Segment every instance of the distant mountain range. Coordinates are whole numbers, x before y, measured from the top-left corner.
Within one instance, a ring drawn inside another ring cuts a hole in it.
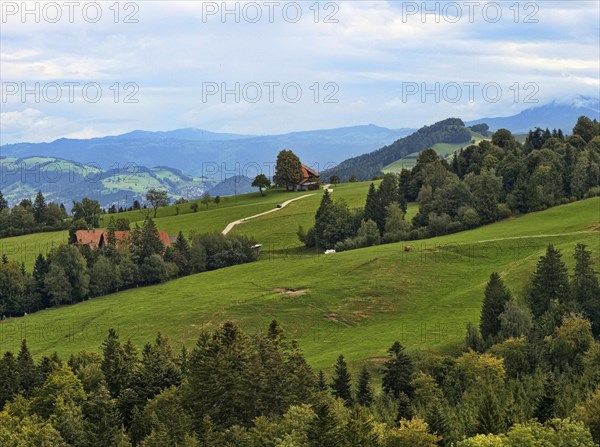
[[[165,165],[195,176],[210,176],[212,181],[218,183],[233,175],[246,175],[249,170],[255,171],[257,165],[267,172],[281,149],[291,149],[300,156],[303,162],[319,170],[337,163],[345,158],[373,150],[410,133],[413,129],[389,129],[371,125],[366,125],[324,130],[316,130],[279,135],[251,136],[238,134],[216,133],[198,129],[181,129],[164,132],[135,131],[121,135],[83,140],[71,139],[59,139],[49,143],[20,143],[0,146],[0,156],[19,158],[42,156],[59,158],[107,169],[124,166],[133,163],[145,166]]]
[[[0,190],[12,201],[34,196],[41,189],[50,200],[68,202],[85,196],[99,200],[104,207],[143,198],[144,191],[151,187],[166,189],[173,198],[181,196],[195,198],[207,190],[213,195],[241,194],[253,190],[249,184],[258,170],[272,176],[277,153],[282,149],[291,149],[307,164],[328,176],[335,172],[344,179],[360,167],[360,178],[369,178],[390,163],[436,144],[461,144],[470,142],[465,127],[481,123],[489,124],[491,131],[506,127],[514,133],[525,133],[534,127],[562,129],[569,134],[578,117],[584,115],[599,119],[600,103],[598,99],[580,97],[567,103],[553,103],[528,109],[509,117],[484,118],[450,126],[440,125],[441,132],[435,133],[430,125],[426,131],[407,128],[389,129],[370,124],[332,129],[303,131],[277,135],[252,135],[214,132],[191,128],[166,131],[151,131],[137,130],[120,135],[88,139],[60,139],[47,143],[19,143],[0,146]],[[75,173],[81,170],[98,176],[98,180],[91,182]],[[25,174],[34,168],[47,175],[16,175],[14,171]],[[67,181],[64,171],[75,172]],[[60,175],[56,171],[58,165],[63,167]],[[59,177],[51,181],[52,171]]]
[[[587,116],[593,119],[600,119],[600,99],[580,96],[567,103],[554,102],[541,106],[527,109],[513,116],[489,118],[484,118],[466,122],[467,126],[483,123],[489,124],[490,130],[495,131],[501,128],[505,128],[516,134],[525,133],[536,127],[554,129],[563,129],[566,133],[570,134],[578,118],[583,115]]]

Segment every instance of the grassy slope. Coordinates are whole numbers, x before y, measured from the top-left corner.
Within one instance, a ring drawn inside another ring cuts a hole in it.
[[[199,212],[193,213],[189,208],[189,204],[180,205],[180,215],[176,216],[176,211],[174,206],[160,208],[155,221],[159,229],[165,230],[171,235],[176,236],[181,229],[187,237],[191,231],[202,232],[222,231],[229,222],[263,212],[274,208],[277,204],[289,199],[306,193],[285,192],[279,189],[275,189],[268,192],[264,198],[258,192],[249,194],[222,198],[219,206],[211,202],[207,210],[204,205],[199,204]],[[0,255],[5,253],[13,260],[24,263],[30,271],[40,250],[45,253],[54,244],[65,242],[68,237],[68,232],[57,232],[43,233],[0,239]],[[345,198],[351,206],[360,206],[364,201],[369,183],[356,183],[338,186],[339,192],[335,195]],[[301,200],[271,215],[274,219],[281,213],[289,213],[289,209],[297,211],[302,208],[309,225],[320,200],[320,193],[316,192],[315,196]],[[141,210],[117,214],[114,218],[128,218],[133,224],[142,222],[144,214]],[[110,216],[106,215],[101,223],[105,227]],[[298,242],[294,234],[297,228],[296,224],[292,233],[293,239]],[[243,226],[254,226],[254,221]],[[257,236],[262,236],[261,231],[256,231]],[[254,234],[251,230],[245,234]]]
[[[262,331],[272,318],[279,319],[290,334],[299,339],[311,363],[318,368],[329,367],[341,352],[353,363],[383,355],[393,340],[399,340],[411,349],[451,350],[463,339],[465,323],[478,321],[483,290],[490,273],[499,270],[517,296],[546,245],[551,242],[563,250],[565,260],[571,265],[572,248],[579,241],[592,247],[596,264],[600,259],[600,199],[595,198],[512,219],[466,232],[412,243],[414,252],[404,253],[402,243],[369,248],[331,255],[288,254],[287,258],[272,255],[267,249],[260,262],[196,275],[157,286],[132,290],[57,309],[51,309],[0,324],[0,350],[17,349],[21,338],[26,338],[36,356],[56,351],[63,355],[83,349],[97,350],[110,326],[118,328],[122,335],[140,344],[153,338],[157,330],[166,333],[177,344],[193,345],[201,330],[214,328],[228,318],[236,320],[248,331]],[[277,221],[282,215],[273,213],[274,220],[261,226],[276,230],[277,240],[286,242],[297,229]],[[306,294],[294,296],[282,294],[276,288],[306,289]],[[244,224],[249,231],[257,222]]]

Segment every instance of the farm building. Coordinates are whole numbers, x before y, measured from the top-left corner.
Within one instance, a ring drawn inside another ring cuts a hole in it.
[[[301,168],[303,177],[298,183],[294,185],[294,191],[302,191],[315,190],[319,189],[320,179],[320,174],[314,170],[303,164],[302,163]]]
[[[107,230],[95,229],[93,230],[79,230],[75,233],[77,244],[82,245],[87,245],[91,248],[103,248],[108,242],[108,234]],[[115,231],[115,237],[117,246],[128,245],[130,240],[131,235],[131,231]],[[167,232],[163,231],[158,231],[158,235],[165,248],[171,246],[171,239]]]

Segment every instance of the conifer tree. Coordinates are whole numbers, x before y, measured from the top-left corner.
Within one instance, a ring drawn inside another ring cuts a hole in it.
[[[348,406],[352,405],[351,378],[347,365],[343,355],[340,355],[337,360],[331,387],[335,396],[344,400]]]
[[[574,273],[572,279],[572,293],[574,302],[586,315],[592,325],[592,330],[595,336],[600,336],[600,286],[598,278],[598,273],[594,270],[592,260],[591,253],[584,244],[577,244],[574,254],[575,262]]]
[[[41,191],[39,191],[36,196],[33,205],[33,211],[35,222],[39,224],[45,223],[46,219],[47,208],[48,208],[44,197]]]
[[[101,366],[110,394],[115,397],[119,395],[125,384],[125,375],[126,367],[124,357],[124,351],[119,339],[117,332],[112,328],[110,328],[107,337],[103,343],[103,358]]]
[[[378,201],[378,196],[375,187],[374,183],[371,183],[368,190],[365,207],[364,219],[369,220],[376,221],[379,207],[377,203]]]
[[[358,382],[357,391],[357,396],[356,400],[358,404],[366,407],[370,406],[373,401],[373,390],[371,384],[371,375],[366,365],[365,364],[361,370]]]
[[[19,384],[19,391],[27,398],[31,397],[36,387],[40,385],[40,376],[27,345],[26,340],[22,340],[20,349],[17,357],[17,361]]]
[[[382,381],[382,386],[385,393],[397,398],[403,393],[409,397],[412,396],[413,390],[411,383],[414,370],[414,366],[411,358],[404,352],[405,348],[398,342],[395,342],[387,352],[392,356],[385,364]]]
[[[17,361],[12,353],[7,351],[0,361],[0,407],[3,407],[5,403],[13,398],[19,391],[19,384],[18,365]]]
[[[101,385],[99,389],[90,394],[83,406],[84,414],[90,428],[88,431],[94,441],[94,447],[113,447],[115,440],[119,438],[120,434],[121,422],[120,415],[116,406],[116,402],[111,396],[105,385]]]
[[[344,445],[340,437],[340,432],[335,419],[326,403],[321,403],[316,407],[315,412],[316,416],[311,422],[307,431],[307,435],[308,445],[311,447],[336,447]]]
[[[485,290],[483,304],[480,321],[480,332],[484,339],[488,339],[497,336],[501,328],[500,315],[504,312],[506,303],[511,300],[511,293],[505,286],[498,273],[494,271],[491,275]]]
[[[549,310],[552,301],[555,301],[559,304],[564,304],[568,301],[569,295],[569,283],[567,269],[566,265],[562,262],[560,252],[551,244],[547,247],[546,254],[539,259],[536,270],[534,274],[531,288],[529,291],[529,301],[533,315],[539,317]]]
[[[329,388],[327,384],[326,379],[324,372],[321,369],[318,374],[317,385],[317,390],[320,391],[327,391]]]

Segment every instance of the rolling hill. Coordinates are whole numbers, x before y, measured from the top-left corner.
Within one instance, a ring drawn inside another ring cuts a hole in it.
[[[594,198],[507,220],[473,230],[411,243],[415,249],[410,254],[403,251],[403,243],[384,245],[330,255],[307,252],[294,240],[297,224],[311,224],[320,194],[290,204],[282,210],[237,226],[235,232],[256,236],[264,246],[261,261],[188,277],[156,286],[129,290],[71,306],[50,309],[0,324],[0,350],[16,350],[22,338],[26,338],[35,355],[55,352],[64,355],[83,349],[97,350],[109,327],[116,327],[124,338],[130,337],[138,346],[152,338],[156,331],[164,332],[177,344],[192,346],[202,330],[214,328],[227,319],[234,319],[247,331],[263,331],[270,320],[277,318],[292,337],[299,339],[311,364],[318,368],[329,367],[341,352],[353,363],[380,357],[394,340],[399,340],[411,349],[454,350],[464,338],[465,324],[478,321],[484,286],[491,272],[498,270],[516,296],[520,295],[527,277],[549,242],[563,250],[563,258],[570,266],[572,249],[577,242],[586,243],[593,251],[595,262],[600,262],[600,199]],[[210,225],[216,225],[218,214],[223,219],[252,214],[292,195],[273,191],[265,198],[247,196],[220,209],[156,219],[159,227],[194,228],[210,215]],[[363,203],[368,183],[357,183],[334,187],[333,197],[345,198],[353,207]]]
[[[32,199],[40,189],[48,202],[64,203],[68,208],[72,202],[87,197],[99,201],[102,207],[119,206],[131,207],[135,199],[145,203],[144,195],[149,188],[165,189],[171,197],[199,197],[214,184],[203,179],[185,175],[180,170],[165,166],[149,168],[134,163],[102,169],[96,164],[84,164],[60,158],[36,156],[24,158],[0,158],[0,189],[12,207],[26,197]]]
[[[381,173],[383,169],[411,154],[416,154],[425,149],[430,148],[439,143],[443,143],[455,145],[466,145],[472,141],[471,131],[465,127],[463,121],[457,118],[449,118],[429,126],[425,126],[408,136],[400,139],[375,151],[348,159],[336,166],[321,173],[323,178],[327,179],[335,174],[345,181],[351,176],[355,176],[360,180],[367,180]]]

